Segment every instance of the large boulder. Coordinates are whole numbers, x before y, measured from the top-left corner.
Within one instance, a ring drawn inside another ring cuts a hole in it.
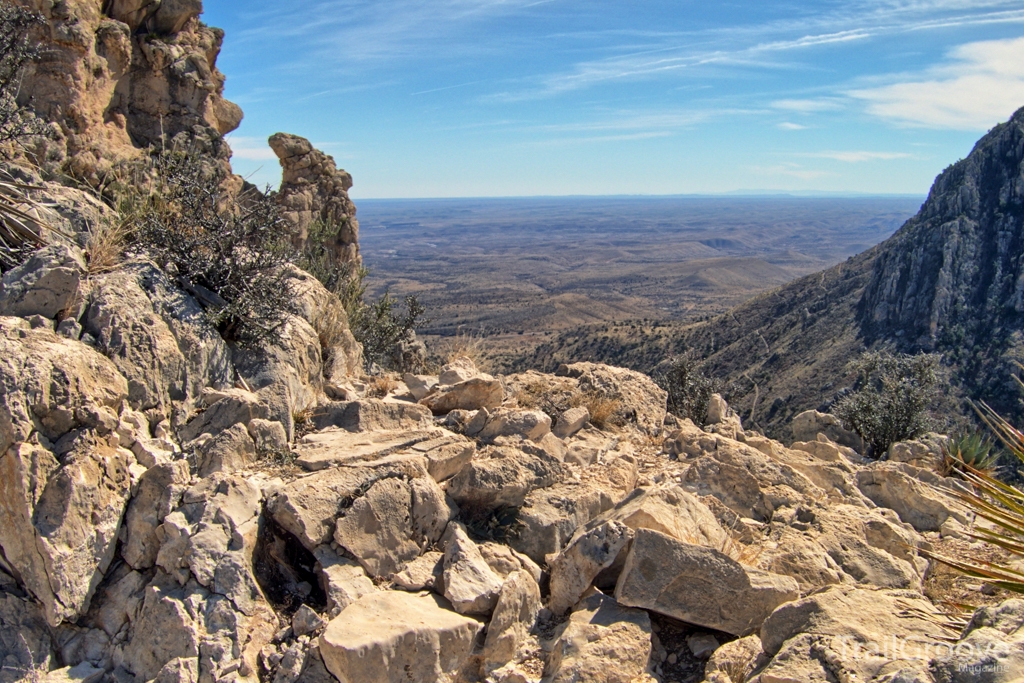
[[[337,428],[329,428],[304,436],[296,446],[297,457],[296,463],[306,470],[315,471],[343,465],[351,465],[372,462],[413,447],[420,443],[432,441],[444,437],[444,431],[433,429],[390,429],[355,433]]]
[[[947,520],[952,518],[961,523],[967,523],[967,515],[961,505],[935,485],[929,485],[908,474],[906,468],[913,472],[916,468],[896,463],[877,463],[857,473],[857,483],[862,493],[876,504],[894,510],[903,521],[911,525],[918,531],[939,531]],[[917,470],[918,475],[938,483],[942,482],[938,477],[922,470]]]
[[[580,681],[601,681],[605,683],[634,683],[647,671],[652,649],[652,623],[646,611],[621,606],[615,600],[596,591],[592,591],[580,601],[558,636],[545,669],[545,679],[555,683],[574,683]]]
[[[95,278],[82,319],[83,329],[96,339],[98,348],[111,359],[128,381],[130,404],[137,410],[157,409],[169,417],[177,411],[183,419],[206,387],[226,388],[233,384],[235,376],[227,346],[208,320],[202,308],[193,298],[172,283],[163,272],[150,263],[141,263]]]
[[[565,470],[561,463],[540,451],[536,453],[528,453],[514,448],[501,446],[485,448],[448,483],[448,493],[460,505],[485,510],[492,510],[502,507],[517,507],[523,505],[527,495],[534,489],[552,486],[565,476]]]
[[[470,538],[461,524],[453,523],[449,527],[444,540],[445,552],[442,578],[445,597],[449,600],[456,611],[463,614],[490,614],[497,602],[502,586],[502,581],[487,563],[476,544]]]
[[[80,284],[86,278],[86,268],[83,255],[77,248],[61,245],[52,245],[34,252],[27,261],[4,274],[0,282],[0,315],[27,317],[39,314],[47,318],[55,319],[66,313],[75,304],[78,297]]]
[[[504,396],[504,391],[500,381],[487,375],[480,375],[450,386],[439,387],[438,390],[422,399],[420,403],[430,409],[434,415],[445,415],[455,410],[476,410],[483,409],[492,410],[501,406]]]
[[[513,659],[521,645],[526,641],[536,621],[541,605],[541,594],[536,580],[526,570],[516,570],[507,577],[502,587],[488,627],[483,649],[484,666],[488,670],[499,668]]]
[[[582,362],[560,366],[556,374],[560,376],[574,378],[579,381],[579,390],[584,393],[592,393],[617,402],[612,420],[636,425],[649,434],[657,434],[663,426],[666,414],[667,393],[646,375],[632,370],[587,362]]]
[[[478,635],[485,625],[476,619],[453,611],[445,599],[430,593],[415,594],[399,591],[382,591],[361,598],[349,606],[330,622],[319,640],[320,653],[327,668],[341,683],[361,683],[366,680],[382,683],[434,682],[450,680],[469,658]]]
[[[611,566],[622,550],[626,548],[633,534],[631,528],[617,521],[609,521],[601,524],[578,536],[551,562],[550,575],[550,594],[548,606],[552,613],[560,615],[577,603],[601,571]]]
[[[399,477],[383,478],[376,481],[343,512],[336,522],[334,541],[351,553],[372,577],[383,578],[395,573],[435,543],[440,537],[452,515],[444,494],[432,478],[423,476],[406,481]]]
[[[741,636],[755,632],[776,607],[799,596],[799,589],[795,580],[741,565],[718,550],[684,543],[659,532],[643,529],[637,531],[615,590],[616,600],[621,604],[644,608],[691,623]]]

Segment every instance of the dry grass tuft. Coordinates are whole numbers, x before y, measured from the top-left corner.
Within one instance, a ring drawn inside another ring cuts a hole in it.
[[[442,339],[437,346],[437,355],[441,365],[451,363],[458,359],[463,358],[471,361],[478,370],[485,372],[489,371],[489,360],[484,353],[482,337],[478,337],[469,332],[460,330],[452,337]]]
[[[122,263],[127,242],[131,231],[124,222],[107,220],[90,227],[87,237],[85,248],[88,270],[89,274],[94,275],[113,271]]]
[[[334,348],[342,344],[346,333],[349,329],[348,317],[342,302],[337,296],[331,295],[323,309],[314,321],[314,328],[317,333],[324,356],[325,363],[329,360],[328,356]]]
[[[570,396],[569,407],[585,406],[590,413],[590,421],[596,428],[603,429],[619,426],[623,424],[619,411],[622,403],[619,398],[611,396],[595,391],[580,391]]]
[[[370,378],[367,384],[366,395],[372,398],[384,398],[398,388],[398,379],[389,375],[383,375]]]

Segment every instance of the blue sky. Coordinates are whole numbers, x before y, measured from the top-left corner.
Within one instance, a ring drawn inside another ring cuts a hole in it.
[[[308,137],[354,176],[353,198],[716,193],[756,190],[925,194],[938,171],[968,154],[977,137],[1024,105],[1024,0],[798,0],[733,2],[558,0],[207,0],[204,21],[227,31],[218,67],[227,75],[226,95],[246,111],[242,126],[230,136],[235,170],[261,185],[279,183],[280,173],[265,138],[279,130]]]

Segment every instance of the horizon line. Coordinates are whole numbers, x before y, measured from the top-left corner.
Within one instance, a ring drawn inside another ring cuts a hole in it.
[[[553,195],[470,195],[403,197],[352,197],[351,190],[349,194],[353,202],[366,201],[434,201],[457,200],[499,200],[522,199],[573,199],[690,198],[762,198],[783,197],[808,199],[817,198],[926,198],[929,193],[880,193],[845,191],[787,191],[746,189],[716,193],[627,194],[575,194]]]

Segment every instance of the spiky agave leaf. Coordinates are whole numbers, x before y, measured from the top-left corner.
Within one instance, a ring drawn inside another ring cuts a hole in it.
[[[7,270],[19,264],[24,254],[45,245],[47,231],[56,232],[41,215],[46,209],[27,194],[29,191],[43,189],[36,186],[19,183],[8,177],[0,177],[0,270]]]
[[[1024,491],[997,479],[990,473],[961,462],[955,465],[961,477],[972,486],[969,490],[955,490],[951,493],[979,517],[991,524],[992,528],[978,527],[967,535],[973,539],[983,541],[1003,549],[1013,557],[1024,559]],[[1024,594],[1024,573],[1005,563],[956,559],[922,549],[923,555],[953,568],[967,575],[988,581],[994,585],[1012,592]],[[985,403],[973,406],[982,420],[1014,456],[1024,462],[1024,433],[1016,428]]]

